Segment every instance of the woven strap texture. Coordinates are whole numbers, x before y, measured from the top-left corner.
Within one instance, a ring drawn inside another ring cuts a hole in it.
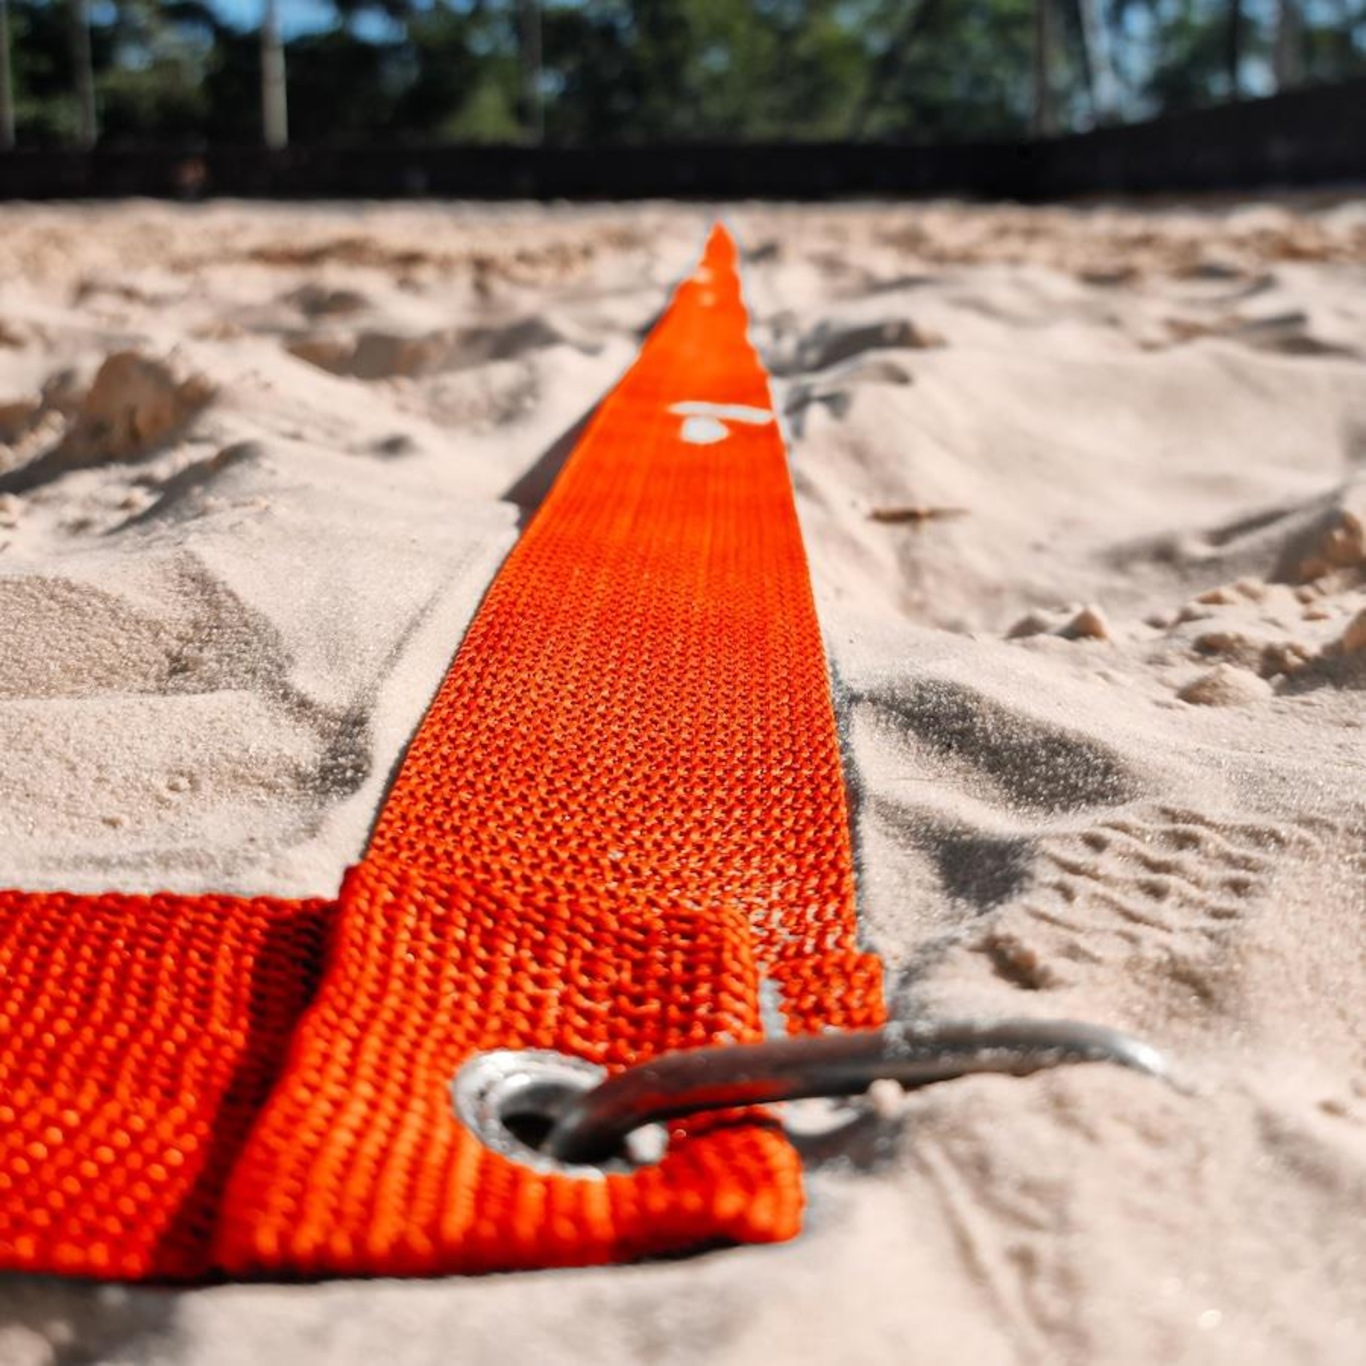
[[[857,950],[847,812],[824,659],[782,446],[765,375],[748,339],[733,242],[719,228],[621,384],[605,399],[534,521],[498,575],[408,751],[365,853],[333,903],[221,897],[0,893],[0,1266],[122,1277],[447,1273],[625,1260],[719,1241],[775,1241],[797,1232],[802,1202],[799,1162],[779,1130],[755,1114],[719,1114],[677,1125],[658,1164],[608,1175],[537,1171],[492,1152],[454,1116],[449,1085],[463,1063],[485,1049],[551,1049],[619,1069],[667,1050],[761,1038],[760,996],[795,1034],[882,1021],[880,963]]]

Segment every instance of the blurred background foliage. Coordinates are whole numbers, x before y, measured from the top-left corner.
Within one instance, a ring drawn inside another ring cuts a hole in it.
[[[591,0],[206,0],[0,0],[0,53],[8,33],[9,116],[18,144],[260,143],[263,135],[263,51],[284,52],[290,141],[300,142],[543,141],[563,145],[671,140],[870,139],[991,139],[1080,129],[1366,73],[1366,0]]]

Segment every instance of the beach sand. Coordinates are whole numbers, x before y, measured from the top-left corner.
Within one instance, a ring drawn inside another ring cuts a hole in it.
[[[875,1102],[810,1175],[808,1229],[797,1242],[627,1268],[462,1280],[162,1289],[0,1279],[0,1363],[632,1362],[1343,1363],[1360,1361],[1366,1328],[1366,201],[1163,207],[731,206],[758,342],[773,371],[848,753],[864,923],[902,1015],[1071,1015],[1139,1032],[1176,1058],[1184,1090],[1101,1066],[1018,1079],[977,1077]],[[330,894],[360,851],[388,777],[518,524],[544,491],[543,465],[627,364],[714,216],[702,207],[128,205],[0,209],[0,883],[16,887]]]

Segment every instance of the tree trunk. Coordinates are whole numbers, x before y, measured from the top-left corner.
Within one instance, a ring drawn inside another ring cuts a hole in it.
[[[8,0],[0,0],[0,150],[10,150],[15,144],[15,116],[8,4]]]
[[[261,77],[262,123],[265,146],[272,150],[282,149],[288,145],[288,117],[285,56],[279,21],[278,0],[266,0],[261,30]]]
[[[1096,123],[1111,123],[1117,114],[1119,84],[1108,30],[1100,0],[1077,0],[1079,21],[1084,46],[1091,89],[1091,100]]]
[[[1244,23],[1243,0],[1228,0],[1226,36],[1226,69],[1230,99],[1235,101],[1241,98],[1241,70],[1244,40]]]
[[[1056,111],[1053,85],[1056,47],[1056,17],[1053,0],[1034,0],[1033,112],[1032,127],[1035,138],[1051,137],[1057,130]]]
[[[1305,74],[1304,32],[1303,15],[1300,0],[1279,0],[1274,58],[1274,69],[1277,91],[1293,89],[1303,82]]]
[[[544,104],[541,86],[542,78],[542,24],[540,0],[519,0],[520,37],[519,41],[522,75],[523,124],[525,141],[538,146],[544,139]]]
[[[870,119],[901,74],[904,62],[931,27],[940,19],[943,7],[942,0],[919,0],[918,4],[910,5],[900,30],[872,65],[864,90],[851,118],[847,136],[855,140],[864,135]]]
[[[98,138],[98,124],[88,8],[85,0],[69,0],[71,53],[76,111],[76,140],[79,147],[86,150],[93,148]]]

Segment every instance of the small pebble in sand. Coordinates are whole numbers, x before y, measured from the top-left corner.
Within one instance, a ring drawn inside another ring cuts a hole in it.
[[[20,499],[15,494],[0,494],[0,527],[13,528],[17,526],[22,504]]]
[[[196,339],[210,341],[230,341],[239,339],[247,335],[245,329],[238,324],[225,320],[214,320],[191,330],[190,335]]]
[[[1198,595],[1195,600],[1198,603],[1212,605],[1230,605],[1236,601],[1236,596],[1228,587],[1220,586],[1206,591]]]
[[[1345,496],[1342,505],[1333,509],[1312,551],[1298,566],[1297,578],[1307,581],[1318,580],[1344,569],[1359,570],[1366,566],[1366,489],[1359,485]]]
[[[1230,630],[1216,630],[1202,633],[1192,642],[1196,650],[1204,654],[1215,654],[1227,656],[1246,664],[1256,660],[1262,645],[1245,634]]]
[[[1348,625],[1341,636],[1331,647],[1334,654],[1341,655],[1348,655],[1366,651],[1366,607],[1359,611]]]
[[[878,1118],[887,1121],[893,1121],[900,1117],[905,1111],[907,1093],[899,1084],[889,1078],[880,1078],[872,1083],[867,1093],[868,1106]]]
[[[1037,611],[1031,611],[1020,618],[1010,626],[1005,634],[1005,639],[1021,639],[1043,634],[1051,630],[1052,624],[1048,617]]]
[[[205,377],[189,372],[175,362],[151,357],[132,349],[111,353],[102,364],[84,398],[65,445],[67,458],[79,461],[121,459],[153,449],[186,425],[213,398],[213,387]]]
[[[1059,978],[1053,966],[1032,946],[1016,935],[1007,931],[997,931],[988,935],[985,946],[999,972],[1006,978],[1029,990],[1042,990],[1059,984]]]
[[[1180,609],[1175,619],[1177,624],[1182,624],[1211,618],[1214,614],[1208,607],[1200,605],[1198,601],[1186,604]]]
[[[1272,689],[1268,683],[1249,670],[1228,664],[1222,664],[1188,684],[1177,693],[1179,699],[1192,705],[1215,706],[1241,706],[1264,700],[1272,695]]]
[[[1075,640],[1096,640],[1107,641],[1112,638],[1108,622],[1099,607],[1092,605],[1086,605],[1065,625],[1059,633],[1063,638]]]
[[[7,442],[13,442],[25,431],[40,410],[40,402],[34,398],[0,402],[0,437]]]
[[[1292,673],[1302,668],[1312,659],[1314,651],[1302,641],[1292,638],[1275,638],[1233,630],[1216,630],[1202,633],[1193,640],[1194,647],[1200,654],[1224,656],[1230,662],[1252,670],[1265,677]]]
[[[1263,649],[1258,669],[1263,676],[1270,677],[1279,674],[1292,674],[1304,668],[1314,658],[1314,651],[1305,643],[1295,640],[1284,640],[1268,643]]]

